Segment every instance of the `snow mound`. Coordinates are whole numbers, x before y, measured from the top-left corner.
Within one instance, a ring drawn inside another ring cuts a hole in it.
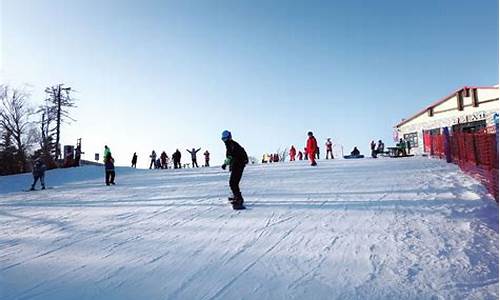
[[[17,192],[31,185],[30,174],[0,178],[0,299],[498,299],[498,206],[479,183],[460,172],[455,165],[426,158],[403,159],[376,159],[320,161],[316,169],[302,162],[249,166],[245,171],[241,186],[248,210],[234,212],[227,203],[228,173],[216,168],[176,170],[149,170],[117,169],[117,186],[105,186],[102,167],[90,167],[49,171],[46,182],[55,189],[33,192]]]

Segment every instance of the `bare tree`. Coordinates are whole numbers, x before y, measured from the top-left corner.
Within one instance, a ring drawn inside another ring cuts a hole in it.
[[[35,136],[33,134],[33,125],[30,119],[33,113],[33,109],[29,105],[27,99],[28,95],[25,91],[21,91],[16,89],[12,89],[7,86],[0,86],[0,128],[1,126],[5,139],[12,140],[16,150],[15,157],[19,165],[19,171],[24,172],[28,170],[27,161],[27,153],[34,141]]]
[[[56,160],[60,158],[61,155],[60,150],[60,144],[59,146],[60,139],[61,125],[64,121],[68,119],[72,121],[76,121],[70,116],[68,109],[71,108],[76,107],[74,101],[70,96],[71,87],[64,87],[63,88],[64,84],[59,84],[54,86],[46,88],[45,91],[48,95],[46,102],[49,108],[45,117],[48,118],[47,122],[55,121],[55,145],[56,151],[55,156]],[[46,128],[47,136],[50,129],[48,123]]]

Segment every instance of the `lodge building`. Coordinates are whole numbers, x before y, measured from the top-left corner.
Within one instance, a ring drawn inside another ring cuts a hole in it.
[[[439,134],[442,128],[447,127],[449,131],[474,132],[490,126],[495,126],[495,118],[498,118],[499,106],[499,91],[497,86],[487,87],[464,87],[455,91],[447,96],[442,98],[408,118],[403,120],[395,126],[394,135],[395,140],[402,138],[410,141],[413,154],[422,154],[424,151],[423,135],[426,133],[433,134]]]

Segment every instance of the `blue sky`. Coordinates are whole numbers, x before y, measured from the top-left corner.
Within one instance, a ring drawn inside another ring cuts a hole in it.
[[[73,112],[77,122],[63,128],[63,144],[73,143],[82,136],[87,159],[92,159],[95,152],[102,153],[104,143],[110,146],[119,165],[128,165],[133,152],[138,152],[140,165],[145,167],[150,150],[166,150],[169,155],[179,148],[187,160],[186,148],[201,147],[213,153],[214,163],[222,159],[225,150],[219,136],[222,130],[229,129],[250,154],[255,156],[294,144],[304,147],[307,131],[312,130],[322,145],[327,136],[346,149],[356,145],[366,153],[370,140],[382,138],[388,144],[392,142],[392,128],[400,119],[408,116],[437,99],[464,85],[492,85],[498,83],[498,1],[203,1],[113,1],[3,0],[1,5],[1,60],[2,82],[19,87],[27,83],[34,104],[41,103],[45,86],[63,82],[77,90],[78,108]]]

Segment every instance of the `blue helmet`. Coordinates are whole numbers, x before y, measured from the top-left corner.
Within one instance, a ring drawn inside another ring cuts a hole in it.
[[[220,138],[224,141],[226,141],[232,138],[231,132],[227,130],[224,130],[222,133],[222,137]]]

